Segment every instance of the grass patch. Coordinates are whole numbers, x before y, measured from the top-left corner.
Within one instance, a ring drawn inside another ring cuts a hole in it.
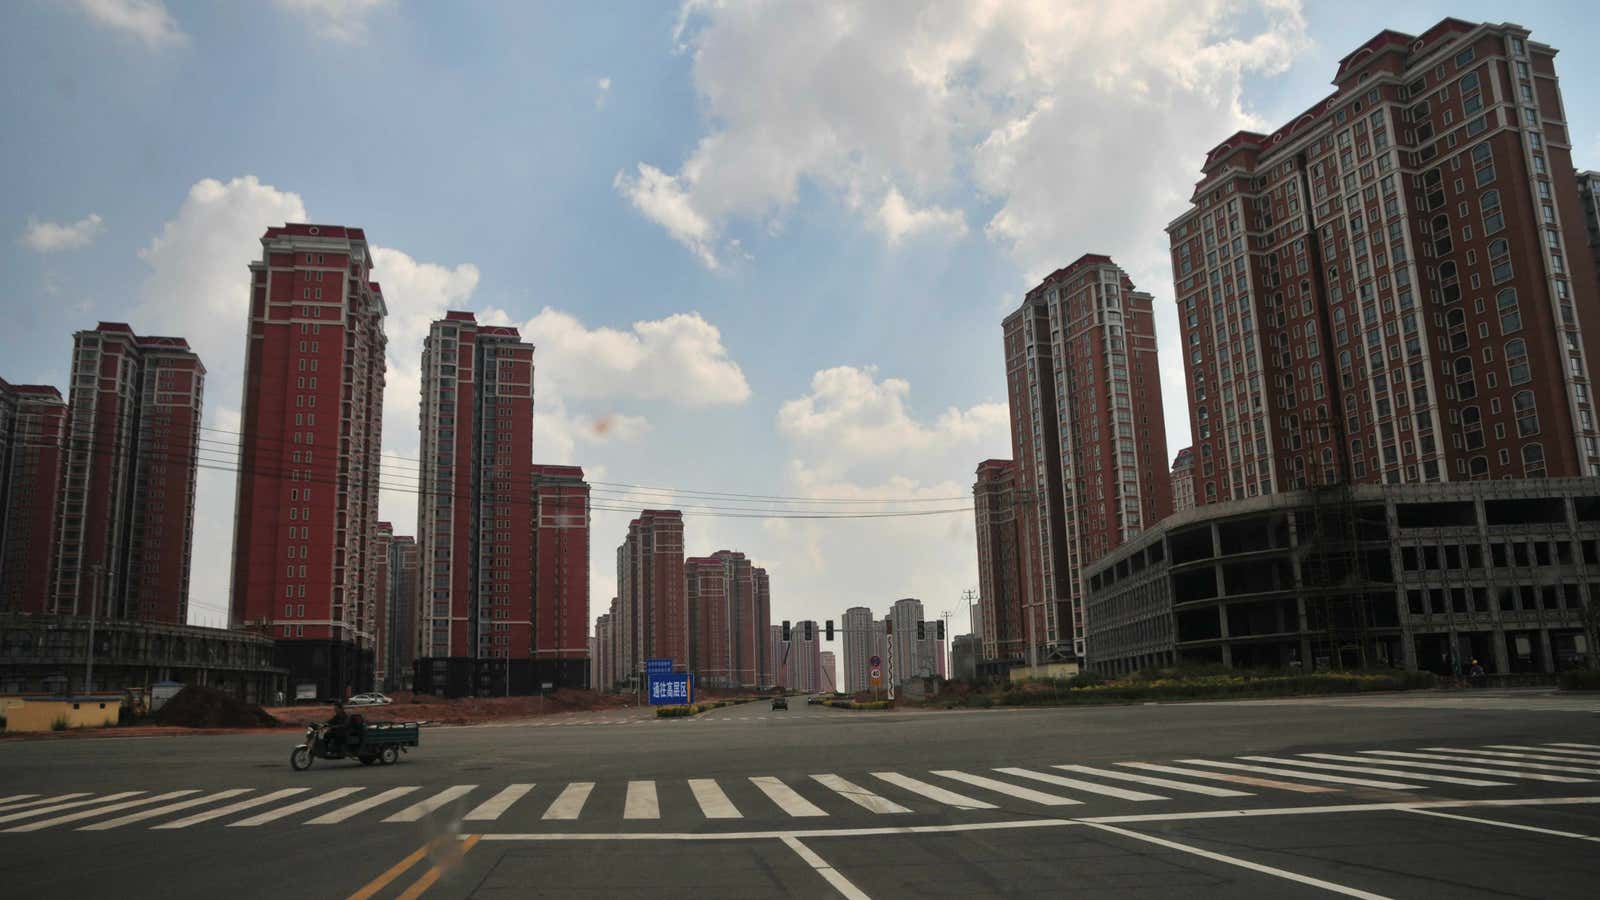
[[[1083,705],[1207,699],[1257,698],[1425,689],[1437,687],[1437,677],[1427,672],[1364,672],[1297,674],[1263,674],[1248,672],[1197,673],[1169,670],[1161,672],[1139,673],[1125,678],[1088,683],[1080,677],[1017,683],[994,695],[974,695],[964,699],[964,706],[983,706],[986,699],[992,704],[1015,706]]]
[[[870,701],[857,701],[830,699],[822,704],[834,708],[853,710],[886,710],[891,708],[892,704],[888,700]]]

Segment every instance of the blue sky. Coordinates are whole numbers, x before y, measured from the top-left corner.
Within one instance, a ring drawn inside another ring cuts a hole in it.
[[[1180,212],[1205,150],[1241,125],[1274,126],[1326,95],[1336,60],[1382,27],[1418,32],[1444,16],[1521,22],[1556,47],[1578,166],[1600,166],[1600,98],[1594,17],[1580,4],[1420,4],[1249,2],[1064,3],[1039,8],[871,5],[411,3],[394,0],[306,0],[220,4],[149,0],[24,0],[0,5],[0,265],[8,272],[0,377],[64,385],[72,331],[106,318],[192,338],[209,368],[207,424],[226,429],[237,418],[245,275],[262,230],[291,216],[367,228],[393,313],[386,453],[415,454],[415,359],[426,320],[451,307],[522,326],[538,346],[537,459],[586,465],[595,480],[693,490],[895,501],[890,509],[962,507],[978,460],[1009,455],[999,321],[1039,276],[1085,252],[1110,252],[1157,301],[1168,346],[1175,331],[1162,225]],[[844,607],[921,596],[931,613],[954,608],[977,580],[970,513],[905,520],[806,521],[689,517],[689,552],[742,549],[773,571],[775,618],[837,618]],[[216,622],[226,606],[232,480],[217,472],[201,479],[194,618]],[[626,513],[596,512],[592,538],[593,612],[609,602]],[[1180,359],[1165,358],[1169,446],[1186,443]],[[610,489],[595,502],[633,508],[700,501]],[[414,497],[388,492],[383,513],[406,529],[414,518]]]

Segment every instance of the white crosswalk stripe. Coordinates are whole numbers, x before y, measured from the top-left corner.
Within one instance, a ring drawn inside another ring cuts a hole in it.
[[[314,825],[329,825],[338,824],[385,803],[420,790],[420,786],[401,786],[344,806],[310,820],[305,824]]]
[[[75,792],[21,802],[7,804],[0,808],[0,814],[28,808],[58,803],[91,796],[90,792]],[[38,795],[18,795],[24,797],[34,797]]]
[[[594,782],[575,782],[569,784],[548,808],[542,818],[546,820],[577,820],[586,802],[594,787]]]
[[[34,822],[6,829],[7,832],[29,832],[124,810],[151,803],[174,799],[199,793],[197,789],[186,789],[138,799],[82,810],[57,817]]]
[[[1256,773],[1273,776],[1299,778],[1314,781],[1386,789],[1422,789],[1422,786],[1409,784],[1296,771],[1266,766],[1196,759],[1183,759],[1178,762],[1190,765],[1200,765]]]
[[[813,774],[813,779],[837,794],[871,812],[879,814],[892,814],[911,813],[910,809],[886,799],[848,780],[833,774]]]
[[[872,772],[873,776],[888,783],[942,804],[964,809],[995,809],[996,805],[957,793],[895,772]]]
[[[110,820],[79,827],[78,831],[95,831],[108,830],[143,821],[168,815],[188,809],[213,803],[252,792],[252,789],[232,789],[142,811]]]
[[[1051,767],[1061,770],[1148,785],[1181,792],[1185,792],[1215,797],[1237,797],[1252,796],[1249,792],[1183,782],[1162,778],[1071,764],[1064,764]]]
[[[999,780],[955,770],[934,770],[932,774],[958,781],[1016,798],[1048,806],[1079,805],[1081,801],[1007,783]]]
[[[112,802],[146,793],[145,791],[128,791],[97,797],[92,797],[10,813],[0,817],[0,824],[41,816],[76,808]]]
[[[1001,773],[1031,779],[1058,786],[1138,802],[1165,800],[1170,798],[1146,792],[1097,784],[1079,779],[1068,778],[1049,773],[1043,773],[1022,768],[1007,767],[995,769]]]
[[[400,822],[414,822],[472,791],[478,785],[456,785],[445,789],[398,812],[382,820],[387,823]]]
[[[1339,772],[1353,772],[1379,776],[1479,787],[1506,786],[1509,782],[1466,778],[1453,776],[1426,774],[1390,769],[1372,768],[1370,763],[1366,767],[1264,756],[1242,756],[1236,758],[1250,761]]]
[[[1372,751],[1364,750],[1359,752],[1365,755],[1388,757],[1414,758],[1481,765],[1569,773],[1581,775],[1600,775],[1600,770],[1581,767],[1528,762],[1481,756],[1459,755],[1448,753],[1418,753],[1406,751]]]
[[[208,810],[179,820],[154,826],[154,830],[171,830],[185,828],[269,804],[285,798],[306,792],[309,788],[287,788],[265,795],[247,799],[220,808]]]
[[[790,817],[815,817],[828,815],[825,811],[810,802],[776,777],[768,776],[752,776],[749,780]]]
[[[1570,758],[1577,762],[1582,762],[1600,765],[1600,751],[1588,751],[1547,746],[1515,745],[1487,745],[1488,749],[1505,750],[1530,751],[1549,754],[1557,754],[1563,758]]]
[[[1600,745],[1583,743],[1564,742],[1550,744],[1550,746],[1586,749],[1590,749],[1600,751]]]
[[[624,819],[660,819],[660,807],[655,781],[644,781],[629,781],[627,788],[624,809]]]
[[[20,794],[8,796],[0,798],[0,810],[15,802],[30,799],[39,795],[30,793],[28,794]]]
[[[1431,752],[1445,752],[1496,758],[1526,760],[1565,764],[1581,763],[1600,766],[1600,761],[1579,760],[1552,754],[1533,754],[1517,752],[1482,750],[1447,747],[1424,747],[1423,750]],[[1600,774],[1600,768],[1596,768],[1593,773]]]
[[[502,790],[463,816],[463,821],[493,821],[498,819],[518,800],[530,792],[535,785],[531,783],[515,783]]]
[[[1374,762],[1380,762],[1385,765],[1469,774],[1478,774],[1505,778],[1567,783],[1581,783],[1591,781],[1585,778],[1534,773],[1513,769],[1498,770],[1467,765],[1448,764],[1386,757],[1378,760],[1366,757],[1321,753],[1301,754],[1312,758],[1359,763],[1370,765]]]
[[[714,779],[688,779],[688,785],[703,815],[709,819],[733,819],[742,818],[742,815]]]
[[[343,798],[359,792],[364,789],[357,787],[341,788],[241,820],[229,823],[227,827],[257,827]]]
[[[1301,793],[1324,793],[1337,791],[1340,789],[1322,786],[1299,784],[1235,773],[1204,771],[1145,762],[1118,762],[1116,765],[1163,773],[1191,778],[1204,779],[1265,787]]]

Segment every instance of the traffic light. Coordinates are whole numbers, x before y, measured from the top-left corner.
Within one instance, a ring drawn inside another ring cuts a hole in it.
[[[813,620],[808,620],[804,622],[804,637],[805,641],[809,642],[813,640]]]
[[[945,623],[943,619],[936,621],[936,636],[938,640],[943,641],[945,638]]]
[[[788,620],[782,620],[782,640],[786,642],[791,641],[791,622]]]
[[[922,621],[917,621],[917,640],[926,640],[926,622]]]
[[[830,620],[826,620],[825,627],[825,634],[826,640],[830,641],[834,640],[834,623]]]

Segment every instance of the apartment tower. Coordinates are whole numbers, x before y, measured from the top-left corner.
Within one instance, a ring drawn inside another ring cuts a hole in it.
[[[75,333],[67,416],[66,458],[62,470],[54,553],[53,611],[66,614],[89,615],[91,597],[98,597],[98,616],[186,625],[193,532],[193,516],[205,368],[183,338],[139,336],[125,323],[102,322],[94,329]]]
[[[1194,508],[1195,504],[1194,487],[1194,453],[1192,447],[1186,447],[1178,451],[1171,468],[1171,488],[1174,513]]]
[[[675,672],[689,672],[689,620],[685,602],[684,537],[682,514],[676,510],[643,510],[639,517],[630,522],[628,536],[617,552],[619,598],[622,606],[623,650],[623,676],[631,684],[640,682],[645,667],[644,660],[652,658],[670,658]]]
[[[1025,614],[1034,604],[1027,599],[1027,593],[1036,586],[1028,576],[1032,568],[1027,563],[1029,553],[1038,549],[1028,544],[1025,522],[1032,508],[1020,505],[1017,487],[1018,469],[1012,460],[989,459],[979,464],[973,489],[979,571],[979,614],[976,618],[985,660],[1023,660],[1029,645]]]
[[[534,673],[538,682],[573,687],[590,687],[589,630],[590,491],[580,466],[538,465],[532,466],[532,492],[534,540]]]
[[[43,385],[11,385],[0,378],[0,612],[45,613],[49,608],[53,552],[52,534],[57,516],[60,476],[66,435],[67,409],[57,388]]]
[[[1004,322],[1014,457],[1019,462],[1018,501],[1033,510],[1023,525],[1031,556],[1037,546],[1038,570],[1030,571],[1023,630],[1028,639],[1028,661],[1083,659],[1082,568],[1171,512],[1170,482],[1151,295],[1137,291],[1126,273],[1107,256],[1087,254],[1045,278]]]
[[[843,669],[842,673],[843,689],[851,694],[871,690],[870,673],[870,658],[879,653],[875,630],[882,625],[875,620],[869,607],[858,607],[847,608],[841,617]]]
[[[534,384],[534,348],[514,328],[480,325],[471,312],[452,311],[432,324],[422,352],[422,393],[419,411],[421,466],[418,498],[417,539],[423,589],[415,676],[416,690],[450,696],[526,694],[535,688],[531,660],[533,641],[533,572],[532,435]]]
[[[1194,484],[1197,504],[1342,483],[1401,483],[1600,474],[1600,437],[1594,421],[1591,361],[1600,350],[1600,304],[1552,48],[1535,42],[1521,26],[1445,19],[1419,36],[1384,30],[1340,61],[1332,93],[1270,135],[1240,131],[1209,152],[1189,210],[1169,225],[1196,457]]]
[[[377,522],[386,341],[384,323],[387,311],[379,285],[372,280],[372,257],[362,229],[330,225],[290,224],[265,230],[261,259],[251,263],[230,605],[232,626],[255,628],[276,638],[276,664],[289,670],[291,687],[312,686],[320,697],[339,696],[372,688],[378,602],[371,564]]]
[[[420,586],[417,544],[413,535],[395,535],[390,543],[387,563],[389,572],[384,635],[388,662],[387,668],[388,678],[382,685],[389,690],[412,690],[414,680],[415,637],[417,633],[417,609]]]

